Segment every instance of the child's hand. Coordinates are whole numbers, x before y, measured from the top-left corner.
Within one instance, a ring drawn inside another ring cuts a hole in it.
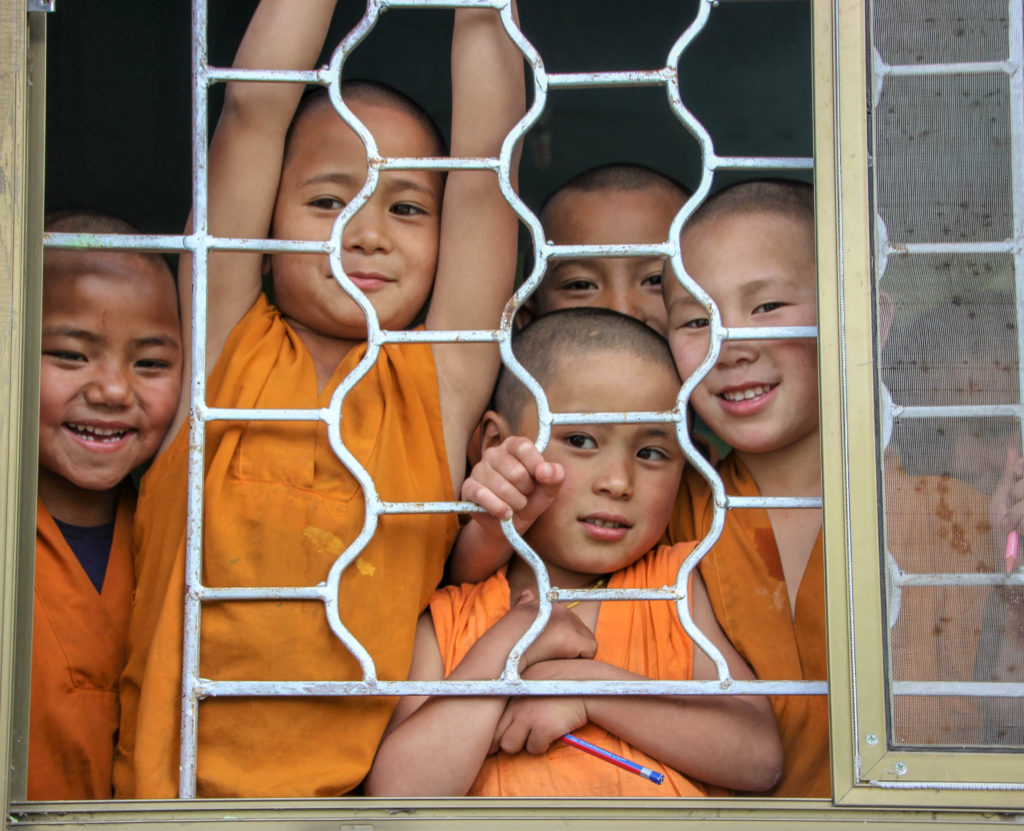
[[[552,613],[545,628],[524,655],[520,663],[521,672],[533,664],[554,659],[592,658],[596,651],[596,640],[592,631],[570,610],[557,603],[552,605]],[[537,616],[539,605],[533,592],[527,589],[519,597],[506,618],[517,617],[521,632],[525,631]]]
[[[588,720],[583,697],[555,696],[542,697],[523,696],[510,699],[496,727],[490,753],[500,750],[510,754],[524,751],[536,755],[546,752],[550,746],[562,736],[586,724]]]
[[[1017,448],[1011,447],[1007,449],[1003,472],[989,503],[989,518],[997,541],[1005,542],[1006,535],[1013,531],[1024,534],[1024,460]]]
[[[488,515],[477,514],[472,518],[493,535],[502,536],[499,521],[514,516],[514,525],[519,533],[524,533],[551,504],[564,480],[564,470],[561,465],[546,462],[530,439],[514,436],[506,439],[497,447],[489,447],[462,486],[462,498],[476,503],[487,511]]]

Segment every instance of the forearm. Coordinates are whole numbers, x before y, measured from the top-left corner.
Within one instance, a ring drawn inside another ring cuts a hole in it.
[[[289,0],[262,0],[252,18],[237,52],[233,64],[234,68],[292,70],[305,70],[313,67],[322,49],[337,0],[305,0],[299,15],[294,3]],[[297,83],[271,83],[235,82],[226,86],[224,115],[242,119],[253,129],[271,129],[286,131],[304,87]]]
[[[453,156],[496,156],[506,135],[522,116],[525,108],[524,70],[522,54],[507,35],[498,12],[484,9],[462,9],[455,12],[452,48],[452,128],[451,151]]]
[[[496,535],[487,530],[477,520],[473,519],[461,529],[450,555],[447,568],[449,581],[453,584],[480,582],[489,577],[510,559],[513,553],[511,546],[506,537],[500,533]]]
[[[506,697],[454,697],[434,696],[427,699],[385,736],[363,788],[368,795],[408,796],[419,795],[466,795],[489,751],[496,724],[505,707]],[[524,615],[510,613],[501,619],[476,642],[446,680],[485,680],[500,677],[509,653],[524,629]]]
[[[588,719],[638,749],[689,776],[708,783],[739,790],[766,790],[774,784],[781,772],[782,748],[768,698],[759,696],[613,696],[588,696],[584,698]],[[613,680],[644,680],[642,676],[600,661],[576,660],[546,662],[539,672],[549,678]],[[535,665],[528,674],[533,677],[538,669]]]

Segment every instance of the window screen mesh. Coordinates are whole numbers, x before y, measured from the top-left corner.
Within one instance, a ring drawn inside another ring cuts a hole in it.
[[[1022,277],[1021,230],[1024,211],[1021,81],[1022,30],[1020,0],[948,0],[915,4],[886,0],[872,6],[875,266],[883,469],[890,743],[896,745],[978,746],[1018,743],[1024,709],[1007,689],[991,683],[1024,681],[1019,651],[1022,598],[1017,571],[1006,577],[1007,530],[993,525],[992,511],[1008,451],[1020,451],[1019,281]]]

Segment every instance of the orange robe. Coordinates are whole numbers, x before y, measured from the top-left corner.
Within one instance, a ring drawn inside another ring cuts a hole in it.
[[[910,573],[951,573],[994,572],[1001,567],[997,546],[990,533],[987,498],[954,478],[939,476],[909,476],[893,453],[885,458],[886,546],[900,570]],[[891,674],[895,680],[932,681],[974,681],[974,667],[985,608],[991,589],[984,587],[944,586],[906,586],[889,596]],[[927,745],[966,745],[982,743],[983,699],[967,697],[893,696],[892,737],[896,743]]]
[[[591,723],[573,733],[584,739],[665,775],[665,782],[659,786],[582,751],[559,742],[542,755],[498,753],[487,757],[468,795],[485,796],[704,796],[705,788]],[[662,601],[617,601],[601,603],[595,635],[598,645],[596,659],[654,679],[690,679],[692,675],[693,644],[681,626],[673,603]],[[503,569],[483,583],[446,587],[433,596],[430,607],[446,676],[458,665],[475,642],[511,609],[509,587]],[[694,545],[661,546],[627,568],[610,576],[609,588],[648,588],[675,584],[680,565]]]
[[[798,589],[794,617],[771,524],[765,509],[736,509],[728,512],[720,539],[699,564],[715,615],[726,634],[760,680],[826,680],[827,662],[822,538],[820,532]],[[773,696],[771,700],[780,731],[785,758],[781,780],[765,795],[777,797],[828,797],[830,793],[830,772],[827,695],[808,696]],[[685,481],[669,530],[672,540],[699,540],[709,532],[713,514],[712,490],[695,468],[686,468]],[[718,470],[729,495],[760,496],[755,481],[732,453],[719,463]]]
[[[363,529],[364,503],[360,486],[332,452],[323,422],[221,422],[207,426],[204,578],[205,586],[314,586],[327,578],[329,568]],[[184,429],[146,475],[140,495],[136,537],[138,588],[123,689],[122,733],[115,768],[115,790],[122,797],[174,797],[178,791],[179,732],[188,429]],[[393,698],[210,698],[198,705],[198,796],[338,796],[356,787],[367,772],[395,702]],[[441,501],[453,499],[431,347],[423,345],[386,345],[371,370],[348,394],[341,417],[345,444],[370,473],[382,499],[390,501]],[[372,540],[343,576],[339,593],[339,617],[375,660],[379,679],[396,680],[407,678],[417,618],[436,587],[458,524],[455,515],[383,515]],[[315,601],[252,601],[203,604],[200,676],[215,680],[360,680],[361,667],[329,629],[323,604]],[[351,350],[320,393],[311,355],[279,313],[262,296],[232,333],[208,384],[208,402],[217,407],[310,408],[327,406],[334,390],[365,353],[365,345]]]
[[[101,592],[96,589],[40,499],[37,508],[37,528],[28,779],[27,797],[31,800],[109,799],[112,795],[111,772],[119,718],[118,681],[125,664],[125,646],[134,580],[131,552],[132,517],[135,505],[134,493],[126,487],[119,498],[109,560]]]

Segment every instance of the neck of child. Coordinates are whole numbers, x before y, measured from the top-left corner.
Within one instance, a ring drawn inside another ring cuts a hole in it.
[[[121,485],[107,490],[91,490],[78,487],[71,482],[41,467],[39,470],[38,487],[39,496],[50,515],[56,519],[69,524],[85,527],[97,527],[108,523],[114,520]]]
[[[357,340],[336,337],[318,332],[286,316],[287,322],[298,335],[309,352],[314,364],[319,392],[322,391],[330,380],[338,366],[348,353],[360,343],[365,343],[365,339]]]
[[[762,496],[821,496],[821,464],[819,431],[816,430],[798,441],[773,451],[765,452],[748,452],[738,449],[734,451],[754,479]]]
[[[517,555],[513,555],[506,572],[506,578],[509,584],[510,594],[514,602],[526,589],[537,595],[537,585],[534,573],[526,561]],[[573,589],[590,587],[604,575],[583,574],[562,569],[544,562],[548,570],[549,582],[551,586],[563,589]]]

